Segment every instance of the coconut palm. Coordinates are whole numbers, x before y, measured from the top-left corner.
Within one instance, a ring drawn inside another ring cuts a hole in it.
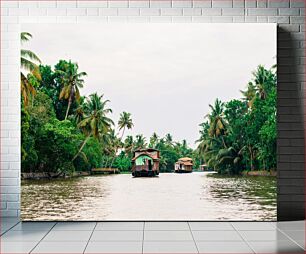
[[[226,124],[224,119],[224,115],[223,111],[224,107],[224,103],[223,103],[218,99],[216,99],[214,105],[215,106],[213,106],[209,104],[209,108],[210,107],[212,111],[210,115],[209,113],[207,116],[209,119],[210,124],[209,133],[211,137],[218,137],[224,135],[226,130]]]
[[[122,132],[120,140],[122,140],[126,128],[129,129],[130,129],[134,126],[131,118],[131,113],[126,112],[122,112],[120,115],[120,118],[118,122],[119,131],[122,130]]]
[[[171,134],[169,133],[167,134],[166,134],[165,138],[165,142],[169,145],[173,145],[173,138]]]
[[[129,156],[130,156],[133,150],[133,145],[134,143],[133,136],[128,136],[125,138],[124,145],[125,153]]]
[[[134,145],[135,148],[138,149],[145,148],[147,144],[146,145],[146,140],[144,136],[142,134],[138,134],[137,136],[136,134]]]
[[[66,110],[65,119],[66,120],[68,116],[71,104],[73,100],[79,101],[80,99],[80,95],[79,88],[82,88],[84,83],[83,77],[87,75],[86,72],[78,72],[78,64],[76,63],[72,63],[70,60],[65,66],[65,70],[59,70],[55,71],[59,74],[60,78],[60,81],[62,85],[62,89],[59,96],[59,99],[63,99],[68,100],[68,105]]]
[[[272,85],[273,87],[274,85],[276,80],[275,79],[275,75],[273,71],[265,69],[264,66],[260,65],[259,65],[256,71],[253,72],[254,80],[254,81],[256,85],[258,95],[260,99],[266,99],[268,93]]]
[[[115,153],[111,163],[111,168],[117,155],[118,149],[120,145],[121,147],[122,141],[122,139],[124,135],[125,129],[130,129],[134,126],[131,117],[131,113],[126,112],[122,112],[120,115],[120,117],[118,123],[119,131],[122,130],[122,132],[121,136],[118,141],[115,147]]]
[[[73,159],[74,160],[80,155],[83,149],[90,137],[95,137],[93,138],[99,139],[101,136],[109,131],[114,123],[107,115],[113,111],[105,106],[110,100],[103,100],[103,95],[99,96],[95,93],[90,95],[83,107],[84,109],[84,119],[79,122],[78,126],[86,136],[86,137],[81,146],[78,152]]]
[[[157,148],[156,147],[159,141],[159,137],[155,131],[150,138],[149,147],[153,148]]]
[[[40,80],[41,78],[38,64],[42,62],[40,60],[36,54],[29,50],[23,49],[22,48],[20,53],[21,55],[21,69],[27,72],[32,74],[36,79]],[[35,95],[36,92],[35,89],[31,83],[27,78],[27,75],[21,71],[21,93],[23,100],[25,106],[27,106],[30,98]],[[20,34],[21,38],[21,44],[25,43],[25,42],[29,41],[32,37],[31,33],[23,32]]]
[[[238,173],[239,167],[241,167],[241,163],[243,159],[243,154],[245,150],[246,147],[244,145],[241,149],[238,144],[232,144],[232,146],[228,148],[222,149],[219,150],[217,155],[216,156],[217,165],[220,166],[226,166],[230,167],[233,171],[233,173]]]
[[[254,102],[256,97],[256,86],[251,82],[249,82],[247,86],[247,90],[245,91],[240,90],[240,91],[244,97],[244,99],[246,102],[249,108],[252,108]]]

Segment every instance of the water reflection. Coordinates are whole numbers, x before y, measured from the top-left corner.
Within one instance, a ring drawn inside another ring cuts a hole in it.
[[[22,181],[22,194],[21,215],[24,220],[156,220],[276,220],[276,179],[272,177],[227,177],[209,173],[174,174],[170,173],[154,178],[133,178],[129,175],[116,175],[94,176],[70,179],[62,179],[47,181]]]

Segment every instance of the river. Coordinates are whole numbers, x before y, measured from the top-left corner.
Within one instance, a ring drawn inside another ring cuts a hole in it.
[[[200,172],[194,172],[189,174],[163,173],[153,178],[134,178],[129,174],[101,175],[66,179],[48,180],[22,180],[22,189],[21,216],[23,220],[78,220],[158,220],[276,220],[276,177],[238,177],[220,176],[214,173]]]

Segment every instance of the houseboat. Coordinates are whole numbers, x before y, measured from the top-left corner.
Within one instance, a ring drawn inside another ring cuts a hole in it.
[[[180,158],[175,164],[174,172],[177,173],[191,173],[192,171],[193,163],[192,158],[186,157],[182,157],[184,158]]]
[[[200,171],[213,171],[213,169],[209,168],[207,164],[203,164],[199,166]]]
[[[155,176],[159,175],[159,169],[160,153],[158,150],[149,148],[150,149],[139,149],[134,151],[134,155],[132,159],[132,174],[134,177],[143,176]]]

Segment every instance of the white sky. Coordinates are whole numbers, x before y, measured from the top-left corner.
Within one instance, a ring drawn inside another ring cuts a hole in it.
[[[209,111],[208,104],[212,104],[217,97],[223,101],[241,97],[239,90],[245,89],[246,84],[252,78],[251,73],[260,63],[269,68],[276,62],[276,25],[271,24],[125,24],[114,24],[22,24],[22,31],[30,32],[33,36],[32,40],[22,47],[31,49],[39,56],[43,63],[53,66],[61,59],[70,60],[79,64],[79,70],[87,72],[85,87],[80,91],[84,95],[97,92],[110,100],[109,107],[113,109],[113,119],[117,123],[120,112],[126,111],[131,113],[134,124],[134,129],[126,131],[126,135],[135,135],[141,133],[148,139],[155,130],[160,137],[170,132],[176,140],[186,139],[189,145],[194,146],[194,142],[199,136],[199,123],[203,122],[204,117]]]

